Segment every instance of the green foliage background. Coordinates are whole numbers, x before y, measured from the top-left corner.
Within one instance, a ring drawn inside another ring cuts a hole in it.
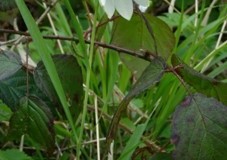
[[[173,6],[174,12],[168,11],[170,5],[165,1],[152,1],[145,14],[135,9],[134,14],[130,21],[125,20],[116,13],[112,19],[108,19],[100,4],[94,0],[78,1],[64,0],[60,1],[2,0],[0,4],[0,36],[1,40],[0,67],[0,159],[13,159],[12,154],[20,160],[29,159],[56,159],[60,160],[73,159],[151,159],[155,160],[168,159],[184,160],[225,159],[226,155],[227,127],[226,111],[227,99],[227,57],[226,32],[227,4],[223,1],[198,1],[191,1],[177,0]]]

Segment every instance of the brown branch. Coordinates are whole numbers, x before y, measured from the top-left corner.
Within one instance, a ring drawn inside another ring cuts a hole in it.
[[[113,16],[112,18],[105,20],[107,21],[102,22],[102,19],[101,22],[96,26],[97,30],[101,27],[112,21],[113,21],[121,16]],[[84,33],[84,37],[87,38],[88,34],[90,34],[92,32],[92,28],[91,28]]]
[[[97,46],[114,50],[118,52],[125,53],[139,58],[143,59],[147,61],[152,61],[150,60],[157,56],[156,55],[152,53],[148,52],[153,56],[147,56],[146,52],[140,51],[135,51],[120,47],[116,46],[117,45],[108,44],[101,42],[96,41],[93,43]],[[51,35],[44,35],[43,38],[46,39],[56,39],[70,41],[79,42],[79,39],[76,37],[57,36]],[[31,37],[29,33],[25,32],[12,30],[6,29],[0,29],[0,33],[5,33],[16,34],[25,36],[29,39],[31,39]],[[89,40],[85,40],[86,45],[87,44],[89,44],[92,42]]]
[[[166,73],[171,72],[176,72],[177,69],[185,67],[181,64],[180,64],[178,65],[177,65],[173,67],[167,67],[165,70],[165,72],[168,72]]]

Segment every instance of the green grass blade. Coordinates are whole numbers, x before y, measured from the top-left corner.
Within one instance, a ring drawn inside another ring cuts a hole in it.
[[[78,142],[80,142],[77,145],[77,159],[79,160],[80,158],[80,151],[82,147],[82,144],[84,132],[84,127],[87,114],[87,109],[89,94],[90,83],[91,79],[92,69],[93,57],[95,46],[94,47],[95,37],[96,28],[97,18],[97,12],[95,12],[94,16],[94,20],[92,28],[91,41],[89,50],[88,65],[86,67],[86,72],[87,70],[86,77],[86,84],[85,82],[86,87],[84,99],[83,104],[83,109],[81,123],[81,127],[80,129]],[[98,6],[97,4],[95,7],[95,10],[97,10]]]
[[[87,56],[86,47],[83,35],[83,31],[78,19],[73,10],[70,4],[69,0],[64,0],[64,3],[67,9],[72,20],[73,27],[75,30],[78,36],[79,40],[79,41],[81,45],[82,52],[83,52],[85,57]]]
[[[73,138],[75,143],[76,141],[76,133],[71,114],[68,108],[68,106],[64,91],[58,75],[53,61],[51,57],[51,54],[49,49],[48,51],[48,47],[43,39],[38,27],[35,22],[35,21],[32,16],[25,3],[23,0],[16,0],[16,3],[27,27],[29,32],[30,33],[37,50],[45,66],[55,89],[57,93],[62,104],[63,108],[68,120],[73,132]]]
[[[138,146],[140,142],[140,138],[141,138],[145,129],[146,129],[147,123],[143,124],[141,124],[137,126],[132,135],[127,143],[127,144],[118,160],[127,160],[131,159],[132,155],[133,154],[135,150]]]

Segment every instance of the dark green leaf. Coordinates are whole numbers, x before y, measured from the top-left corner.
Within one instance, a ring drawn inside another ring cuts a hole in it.
[[[35,141],[45,148],[45,149],[52,150],[55,144],[54,143],[54,135],[55,137],[53,126],[53,118],[51,113],[48,107],[43,101],[35,97],[31,97],[27,98],[26,97],[22,98],[20,103],[20,107],[12,116],[10,120],[9,138],[14,139],[19,139],[21,135],[26,134],[28,135]]]
[[[35,84],[32,74],[30,73],[27,75],[26,71],[23,69],[19,69],[18,71],[9,77],[8,77],[4,79],[0,80],[0,99],[2,99],[5,104],[10,107],[12,111],[15,111],[18,107],[20,98],[26,96],[27,92],[31,95],[35,95],[43,99],[43,100],[47,100],[47,98],[45,96],[38,88]],[[28,85],[27,83],[28,81]]]
[[[201,94],[197,94],[192,96],[187,97],[183,103],[177,108],[173,116],[173,133],[172,140],[176,147],[174,154],[174,158],[177,160],[225,160],[227,156],[227,144],[227,107],[213,98],[209,98]]]
[[[18,108],[19,100],[20,98],[25,96],[27,92],[27,76],[24,70],[22,69],[20,69],[14,74],[9,77],[6,78],[2,80],[0,80],[0,97],[6,105],[7,104],[13,111],[17,109],[15,108]],[[32,76],[31,78],[29,75],[29,81],[31,81]]]
[[[7,151],[0,150],[0,160],[32,160],[32,158],[27,155],[23,152],[20,151],[16,149],[11,149],[9,150],[5,150]]]
[[[122,61],[131,72],[135,74],[136,78],[139,78],[145,69],[149,64],[149,62],[143,59],[141,59],[131,55],[121,54],[120,53],[120,57]]]
[[[113,119],[112,120],[107,138],[107,143],[110,144],[110,143],[114,138],[116,134],[117,128],[118,125],[121,117],[121,114],[124,112],[127,107],[129,103],[133,98],[146,90],[150,87],[159,82],[165,70],[165,67],[166,65],[163,59],[158,57],[158,58],[153,59],[150,64],[145,70],[142,74],[141,76],[130,91],[127,96],[123,99],[118,108],[118,109],[114,115]]]
[[[22,68],[22,62],[21,64],[20,56],[17,54],[13,52],[9,51],[1,51],[0,54],[0,80],[2,80],[10,76],[15,73],[20,69]]]
[[[155,38],[155,41],[152,37],[143,19],[143,18],[138,15],[134,15],[130,21],[128,21],[123,18],[118,18],[114,20],[114,24],[113,35],[111,43],[117,46],[129,49],[135,51],[140,52],[142,48],[142,50],[147,51],[152,53],[156,53],[155,46],[156,45],[157,46],[157,50],[158,56],[163,57],[161,58],[167,59],[171,54],[172,50],[174,46],[175,40],[174,36],[169,27],[161,20],[153,16],[149,15],[145,15],[145,17],[149,24],[152,29],[153,34]]]
[[[77,114],[78,115],[81,108],[80,105],[81,101],[82,103],[83,95],[83,88],[82,84],[83,82],[81,69],[75,57],[71,55],[56,55],[52,57],[55,64],[59,77],[61,81],[69,104],[70,104],[72,112]],[[34,74],[34,78],[37,85],[51,100],[54,104],[60,104],[58,97],[51,82],[48,74],[44,66],[42,61],[38,63],[38,64]]]
[[[210,97],[211,96],[217,98],[217,99],[225,104],[227,104],[227,83],[223,83],[216,80],[210,78],[196,71],[187,65],[175,55],[173,55],[172,58],[172,62],[173,66],[177,66],[182,65],[182,67],[181,67],[176,70],[178,74],[182,77],[185,82],[186,82],[194,88],[199,92],[206,95]]]
[[[16,5],[15,0],[1,0],[0,3],[0,11],[5,11],[9,10],[13,8],[15,8]]]
[[[111,44],[124,48],[132,50],[136,52],[144,52],[156,54],[156,46],[158,55],[164,59],[167,59],[171,54],[175,43],[175,39],[173,34],[168,26],[161,20],[153,16],[149,15],[145,15],[146,21],[147,19],[148,24],[152,30],[155,41],[147,28],[147,27],[143,18],[138,15],[134,15],[130,21],[128,21],[123,18],[117,18],[114,22],[113,34]],[[150,64],[144,60],[132,56],[121,54],[121,58],[132,71],[137,71],[138,75],[141,75],[142,71]]]
[[[12,112],[10,108],[0,101],[0,122],[3,121],[8,121],[10,118],[12,114]]]
[[[171,155],[172,154],[166,153],[159,153],[155,154],[151,159],[148,160],[172,160],[173,159]]]
[[[153,60],[152,60],[149,66],[145,69],[143,73],[136,83],[128,94],[127,97],[131,99],[147,89],[151,86],[157,82],[159,82],[164,72],[166,65],[163,59],[161,58],[157,58]]]

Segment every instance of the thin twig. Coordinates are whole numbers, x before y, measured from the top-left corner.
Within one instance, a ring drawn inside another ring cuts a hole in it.
[[[171,0],[168,10],[169,13],[173,13],[174,9],[175,3],[176,0]]]
[[[149,146],[155,150],[159,152],[160,150],[161,152],[161,147],[160,147],[152,141],[147,139],[146,137],[142,136],[141,139],[143,140],[145,144]],[[112,117],[109,115],[105,113],[100,109],[98,107],[98,113],[99,111],[101,116],[102,114],[103,118],[104,118],[110,121],[112,120]],[[119,125],[119,127],[126,131],[127,132],[131,134],[134,132],[129,128],[129,127],[125,125],[120,122]],[[88,111],[89,110],[94,112],[95,110],[95,108],[93,106],[89,105],[88,107]],[[164,151],[163,149],[162,151]]]
[[[199,5],[198,7],[199,3],[198,0],[195,0],[195,17],[194,26],[197,27],[198,23],[198,9]]]
[[[183,68],[183,64],[179,64],[181,65],[177,65],[172,68],[171,67],[167,67],[165,70],[165,72],[173,72],[173,69],[175,71],[180,68]]]
[[[97,96],[94,96],[95,108],[95,118],[96,128],[96,132],[97,146],[97,160],[98,160],[102,159],[100,157],[100,142],[99,138],[100,140],[99,133],[99,126],[98,111],[98,101]]]
[[[96,26],[97,30],[99,30],[97,29],[103,26],[116,19],[120,17],[121,16],[116,15],[118,16],[113,16],[112,18],[105,20],[107,21],[102,22],[102,21],[101,19],[101,23],[100,23]],[[92,28],[89,29],[84,33],[84,37],[87,38],[88,34],[92,32]]]
[[[211,12],[214,7],[215,3],[217,3],[218,0],[213,0],[208,8],[206,13],[202,21],[202,26],[206,26],[210,17]]]
[[[38,19],[36,22],[37,25],[42,21],[54,6],[57,2],[57,0],[54,1],[47,7],[43,13]],[[16,45],[20,43],[23,39],[25,37],[21,36],[23,37],[19,37],[15,42],[14,45]]]
[[[170,6],[168,7],[172,6],[173,10],[174,11],[179,14],[182,13],[175,7],[173,6],[175,5],[170,4],[172,3],[167,0],[164,0],[164,2],[168,5]]]
[[[190,6],[184,13],[186,14],[190,14],[188,13],[192,12],[195,7],[195,3],[191,5]],[[202,2],[200,1],[202,0],[198,0],[198,3]]]
[[[135,112],[143,118],[148,119],[148,115],[147,114],[142,112],[139,108],[132,103],[130,103],[128,107],[128,108],[131,112]],[[125,96],[115,84],[114,87],[114,96],[118,97],[119,101],[123,99]],[[89,94],[93,96],[96,96],[98,98],[98,102],[103,104],[104,102],[101,97],[98,96],[95,92],[90,89],[89,90]],[[83,84],[84,89],[87,88],[85,84]]]
[[[49,12],[48,14],[47,12],[47,16],[51,26],[53,30],[55,36],[56,35],[57,37],[58,34],[55,26],[52,18]],[[64,51],[60,40],[57,40],[57,43],[62,54],[64,54]],[[43,5],[46,10],[47,6],[45,2],[43,2]]]
[[[151,61],[152,57],[156,57],[156,54],[148,52],[152,55],[151,57],[146,55],[147,54],[141,51],[134,51],[124,48],[116,46],[111,44],[107,44],[102,42],[95,41],[94,44],[100,47],[111,49],[116,51],[119,52],[125,53],[148,61]],[[58,36],[50,35],[46,35],[42,37],[45,39],[55,39],[71,41],[79,42],[79,39],[75,37]],[[25,32],[18,31],[6,29],[0,29],[0,33],[6,33],[17,34],[25,36],[32,40],[29,33]],[[89,44],[91,43],[90,40],[85,40],[85,43]]]
[[[221,42],[221,40],[223,36],[227,23],[227,20],[225,20],[222,26],[218,39],[216,43],[215,49],[217,49],[219,46]]]
[[[97,143],[97,139],[92,139],[94,140],[85,141],[81,144],[86,145],[87,145],[95,143]],[[71,146],[63,148],[61,148],[61,150],[62,152],[68,150],[73,149],[77,146],[75,145],[71,145]],[[100,138],[99,141],[102,142],[100,141],[104,141],[107,139],[104,137],[102,138]]]

